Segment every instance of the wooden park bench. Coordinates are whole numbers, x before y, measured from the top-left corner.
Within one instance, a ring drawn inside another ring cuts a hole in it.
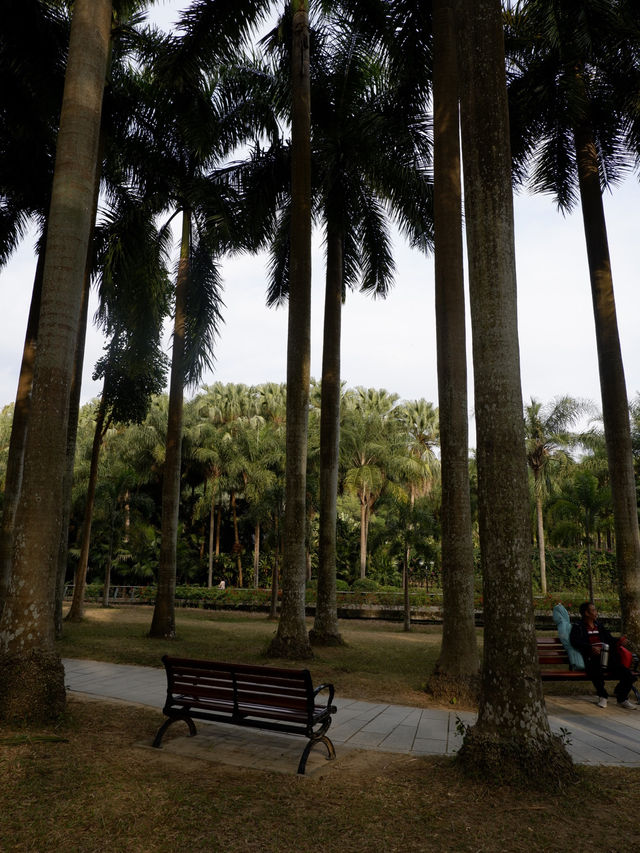
[[[537,637],[537,649],[542,681],[590,681],[585,671],[572,668],[570,664],[568,655],[559,637]]]
[[[584,670],[579,670],[571,667],[568,655],[559,637],[537,637],[537,651],[542,681],[590,681],[589,677]],[[640,704],[640,691],[633,685],[631,689]],[[635,672],[636,677],[640,673]]]
[[[336,758],[334,746],[326,734],[337,707],[333,706],[334,687],[330,684],[322,684],[314,689],[309,669],[300,670],[179,658],[166,655],[162,658],[167,676],[167,694],[163,712],[168,718],[157,732],[152,746],[159,748],[165,731],[175,720],[183,720],[188,724],[190,736],[196,736],[195,719],[301,735],[310,739],[301,756],[297,772],[303,775],[310,751],[318,742],[325,745],[329,760]],[[317,704],[319,692],[328,690],[327,703]]]

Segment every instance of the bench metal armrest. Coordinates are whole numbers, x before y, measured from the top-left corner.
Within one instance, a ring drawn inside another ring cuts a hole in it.
[[[334,694],[334,688],[333,684],[322,684],[315,688],[313,695],[314,695],[314,699],[322,690],[329,690],[329,695],[327,701],[327,707],[330,707],[332,705]]]

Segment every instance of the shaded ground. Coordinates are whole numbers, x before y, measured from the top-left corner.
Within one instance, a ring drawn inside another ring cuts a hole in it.
[[[291,666],[296,662],[266,657],[266,649],[278,626],[261,613],[182,609],[176,612],[177,639],[173,641],[152,640],[145,636],[151,623],[152,608],[147,606],[128,606],[105,609],[95,606],[87,608],[87,621],[78,625],[65,623],[63,639],[57,644],[60,656],[162,667],[161,658],[164,653],[207,659]],[[300,665],[310,669],[315,683],[332,682],[340,693],[371,701],[384,701],[421,707],[439,707],[424,692],[424,685],[439,653],[441,638],[440,626],[417,626],[409,633],[403,632],[402,625],[374,620],[341,621],[341,631],[348,645],[337,647],[316,647],[312,661],[301,661]]]
[[[147,606],[120,606],[106,609],[90,605],[84,624],[64,624],[64,637],[57,645],[60,656],[161,667],[161,656],[166,653],[199,658],[289,666],[296,663],[266,658],[265,650],[276,629],[276,624],[268,620],[264,614],[238,613],[226,611],[179,609],[176,614],[178,638],[174,641],[152,640],[145,636],[151,623],[152,608]],[[386,702],[423,708],[451,708],[451,704],[439,703],[423,690],[440,652],[441,627],[420,625],[405,633],[400,624],[371,620],[342,620],[339,626],[347,646],[314,648],[314,660],[299,663],[311,670],[314,683],[333,682],[337,694],[374,702]],[[563,695],[570,693],[592,693],[591,684],[545,684],[545,693]],[[473,706],[459,699],[454,705],[461,710],[474,710]],[[479,630],[478,635],[481,647],[483,633]]]
[[[640,788],[640,771],[625,769],[579,769],[580,783],[558,797],[475,784],[461,777],[450,760],[357,752],[325,774],[306,778],[226,766],[188,756],[138,747],[152,738],[162,715],[144,708],[70,699],[67,716],[59,727],[40,731],[0,728],[0,849],[7,853],[69,851],[115,851],[125,853],[173,853],[177,850],[281,853],[285,851],[407,851],[551,851],[575,849],[587,816],[591,814],[590,846],[604,853],[625,850],[634,843]],[[48,736],[64,740],[41,740]]]

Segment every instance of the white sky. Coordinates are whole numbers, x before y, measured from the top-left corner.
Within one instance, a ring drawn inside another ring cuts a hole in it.
[[[551,198],[520,196],[515,197],[520,343],[523,395],[525,402],[532,396],[545,402],[564,394],[589,399],[601,405],[592,308],[580,209],[565,219],[556,212]],[[350,292],[343,310],[342,375],[347,385],[385,388],[407,399],[425,398],[437,403],[437,383],[435,351],[433,260],[411,251],[398,239],[396,284],[386,301],[376,301]],[[265,308],[266,259],[247,256],[223,262],[225,321],[216,350],[216,370],[203,381],[242,382],[248,384],[286,380],[286,309]],[[640,393],[640,336],[637,330],[639,259],[637,218],[640,196],[637,179],[632,177],[605,199],[616,299],[629,399]],[[0,274],[0,407],[14,400],[35,264],[32,238],[27,240]],[[321,377],[324,272],[323,248],[316,244],[313,260],[312,346],[311,375]],[[93,328],[88,339],[82,394],[83,402],[98,394],[101,388],[90,380],[94,365],[103,345]],[[174,0],[155,9],[154,17],[163,25],[171,21],[180,3]]]

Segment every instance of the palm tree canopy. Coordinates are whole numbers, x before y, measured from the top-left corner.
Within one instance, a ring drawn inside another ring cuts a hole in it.
[[[600,180],[603,188],[614,185],[630,170],[638,165],[640,117],[640,61],[638,15],[625,0],[521,0],[505,14],[510,77],[509,88],[512,152],[516,179],[523,182],[529,174],[529,184],[534,191],[552,194],[563,211],[571,210],[578,201],[578,189],[574,132],[585,123],[589,125],[595,139],[600,162]]]

